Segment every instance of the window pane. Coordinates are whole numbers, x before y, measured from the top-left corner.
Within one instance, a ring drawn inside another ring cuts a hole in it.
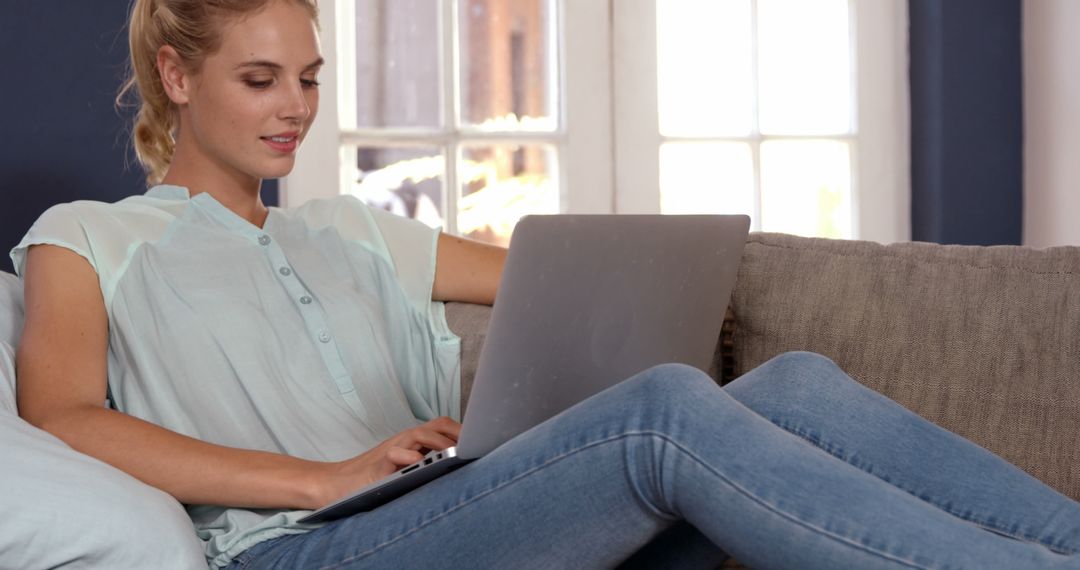
[[[742,143],[719,143],[667,143],[660,146],[660,176],[661,212],[665,214],[741,214],[754,215],[754,177],[752,159],[749,145]]]
[[[421,127],[436,128],[440,126],[441,92],[439,85],[439,20],[437,0],[356,0],[356,34],[357,126],[363,128],[394,127]]]
[[[458,0],[461,64],[461,122],[466,125],[492,131],[553,131],[557,129],[558,81],[555,28],[557,17],[555,0]]]
[[[401,148],[357,147],[358,174],[350,193],[371,206],[387,210],[399,215],[419,220],[432,227],[445,227],[443,209],[445,159],[441,150],[437,148]]]
[[[458,208],[458,230],[462,235],[499,245],[508,245],[513,228],[520,218],[529,214],[554,214],[559,212],[558,168],[555,148],[549,145],[495,145],[491,146],[469,146],[462,149],[462,158],[459,168],[459,176],[462,181],[462,196]]]
[[[658,96],[660,131],[664,136],[699,136],[746,135],[752,130],[753,102],[752,48],[750,0],[663,0],[657,2]]]
[[[852,238],[852,228],[850,170],[850,152],[848,143],[836,141],[775,141],[762,143],[761,150],[762,184],[762,230],[767,231],[782,232],[800,235],[835,238]]]
[[[851,113],[851,62],[848,0],[758,0],[760,107],[760,127],[764,134],[834,134],[849,132]]]

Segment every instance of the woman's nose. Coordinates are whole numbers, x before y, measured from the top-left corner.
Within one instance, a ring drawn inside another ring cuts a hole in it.
[[[284,99],[281,103],[281,118],[285,119],[298,121],[302,122],[310,116],[312,110],[303,86],[299,81],[285,89]]]

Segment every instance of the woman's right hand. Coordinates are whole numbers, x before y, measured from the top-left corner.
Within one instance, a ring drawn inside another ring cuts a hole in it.
[[[360,455],[344,461],[324,464],[314,486],[313,500],[308,509],[317,509],[393,473],[399,469],[422,460],[427,452],[446,449],[455,445],[460,434],[461,424],[447,417],[439,417],[416,427],[401,432]]]

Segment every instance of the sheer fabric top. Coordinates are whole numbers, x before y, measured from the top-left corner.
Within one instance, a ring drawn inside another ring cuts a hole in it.
[[[418,223],[375,210],[348,196],[310,202],[294,210],[271,208],[263,228],[250,224],[205,193],[191,198],[184,187],[160,186],[113,204],[85,201],[55,206],[43,214],[11,254],[17,272],[24,272],[26,250],[37,243],[64,247],[85,258],[97,273],[109,320],[108,385],[113,405],[121,411],[192,437],[222,445],[281,453],[312,460],[335,461],[358,455],[391,435],[443,414],[459,418],[460,341],[447,327],[441,303],[431,302],[438,232]],[[312,528],[294,524],[305,512],[188,506],[212,566],[225,566],[237,553],[262,540]]]

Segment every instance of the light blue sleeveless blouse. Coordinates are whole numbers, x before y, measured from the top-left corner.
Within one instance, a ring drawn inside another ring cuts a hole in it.
[[[119,410],[183,434],[217,444],[287,454],[311,460],[334,461],[358,455],[391,435],[440,415],[459,417],[460,340],[447,328],[442,304],[431,302],[438,232],[419,223],[370,208],[350,196],[314,201],[292,210],[272,208],[262,229],[247,222],[204,193],[191,198],[184,187],[162,186],[114,204],[83,201],[53,207],[42,216],[11,254],[16,270],[23,272],[27,247],[46,243],[67,248],[87,259],[97,272],[109,319],[108,380],[112,400]],[[262,540],[312,528],[294,523],[306,512],[190,506],[189,511],[212,566],[225,566],[235,555]]]

